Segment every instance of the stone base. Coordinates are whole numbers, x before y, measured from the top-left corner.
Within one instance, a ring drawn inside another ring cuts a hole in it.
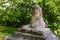
[[[10,36],[5,38],[4,40],[44,40],[43,36],[41,34],[41,36],[29,34],[27,33],[16,32],[14,33]]]
[[[4,40],[57,40],[59,39],[55,36],[57,35],[54,35],[50,30],[45,32],[44,30],[43,35],[38,34],[40,35],[35,34],[25,33],[19,32],[15,32],[11,35],[8,37],[4,38]],[[40,30],[39,33],[41,32]]]
[[[19,30],[18,28],[19,32],[32,34],[35,35],[44,35],[48,34],[48,33],[50,30],[50,28],[39,28],[41,29],[35,28],[30,28],[30,30],[26,29],[19,28]]]

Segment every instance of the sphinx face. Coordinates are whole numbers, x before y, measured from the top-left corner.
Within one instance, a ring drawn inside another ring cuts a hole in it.
[[[34,15],[39,16],[41,13],[41,8],[37,6],[34,6],[32,9],[32,16],[36,16]]]
[[[40,11],[36,9],[32,9],[32,16],[34,16],[39,13],[37,12]]]
[[[41,14],[39,9],[38,8],[34,8],[33,10],[32,8],[32,16],[37,17],[41,16],[39,15]]]

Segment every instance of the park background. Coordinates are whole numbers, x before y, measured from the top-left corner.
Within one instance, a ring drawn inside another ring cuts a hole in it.
[[[36,4],[37,4],[42,7],[43,16],[44,20],[47,20],[48,22],[48,26],[60,39],[60,0],[0,0],[0,40],[4,37],[7,36],[11,35],[12,32],[17,31],[18,28],[22,27],[22,25],[26,25],[30,23],[30,19],[32,15],[31,14],[32,6]]]

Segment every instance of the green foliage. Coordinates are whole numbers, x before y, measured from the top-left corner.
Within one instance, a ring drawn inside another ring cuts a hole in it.
[[[17,28],[13,28],[9,27],[9,28],[5,26],[0,26],[0,32],[9,34],[15,32],[13,31],[17,31]]]
[[[7,36],[11,35],[11,33],[14,33],[12,32],[17,31],[17,28],[8,27],[4,26],[0,26],[0,39],[1,40],[1,38],[3,38]]]
[[[60,27],[60,22],[59,24],[60,20],[60,15],[58,9],[56,5],[57,3],[53,0],[33,0],[35,1],[29,0],[11,0],[5,1],[1,0],[0,5],[1,3],[0,8],[0,25],[3,25],[9,27],[21,27],[21,26],[29,23],[30,21],[31,13],[32,7],[33,5],[38,4],[42,7],[43,11],[43,13],[44,19],[48,20],[48,24],[49,22],[48,26],[54,31],[55,30],[58,30],[56,29]],[[53,30],[53,28],[54,28],[54,29]]]
[[[14,0],[16,1],[9,0],[11,1],[5,2],[3,0],[1,7],[4,5],[2,4],[9,4],[10,2],[10,6],[8,5],[10,7],[8,7],[5,5],[4,6],[3,8],[5,8],[5,10],[1,9],[3,11],[0,12],[1,14],[2,15],[0,20],[2,25],[10,26],[17,27],[18,25],[18,27],[24,24],[28,24],[30,19],[31,14],[31,10],[32,6],[34,3],[31,1],[26,0],[28,1],[25,0],[20,0],[22,1],[16,0],[18,1]]]
[[[44,12],[44,17],[48,20],[49,24],[49,26],[53,31],[57,29],[58,27],[58,21],[59,23],[58,19],[58,15],[59,15],[57,7],[53,1],[47,1],[49,2],[45,2],[45,6],[44,9],[45,7]],[[54,28],[54,29],[53,30],[53,28]]]
[[[38,4],[42,7],[43,14],[44,20],[47,20],[48,22],[48,27],[51,28],[52,31],[56,31],[55,30],[57,31],[58,27],[60,31],[60,0],[0,0],[0,25],[3,25],[1,26],[0,27],[0,36],[2,33],[5,37],[5,34],[9,35],[9,33],[12,33],[15,29],[16,31],[16,29],[12,27],[17,27],[17,28],[22,26],[23,25],[29,24],[31,15],[32,7],[33,5]],[[59,30],[58,36],[60,37],[60,32]],[[4,27],[3,28],[3,26],[4,26]],[[6,26],[8,27],[5,27]]]

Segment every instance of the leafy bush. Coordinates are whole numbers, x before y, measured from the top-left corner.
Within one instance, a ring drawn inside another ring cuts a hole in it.
[[[0,7],[1,11],[0,9],[0,25],[4,25],[8,27],[10,26],[11,27],[21,27],[21,26],[29,23],[30,21],[31,14],[31,10],[33,5],[38,4],[42,7],[43,11],[44,19],[48,20],[48,25],[53,31],[56,30],[58,30],[56,29],[60,27],[60,22],[59,24],[60,20],[60,15],[58,11],[57,7],[54,1],[52,0],[45,0],[47,1],[39,0],[34,1],[30,0],[15,0],[3,1],[1,0],[1,1],[0,5],[1,3]],[[7,4],[7,5],[6,6],[6,4]]]
[[[58,19],[59,15],[58,10],[56,4],[52,1],[47,1],[49,2],[45,2],[44,12],[44,16],[46,20],[47,19],[49,24],[48,25],[53,31],[57,29],[59,26],[59,22],[60,20]]]

